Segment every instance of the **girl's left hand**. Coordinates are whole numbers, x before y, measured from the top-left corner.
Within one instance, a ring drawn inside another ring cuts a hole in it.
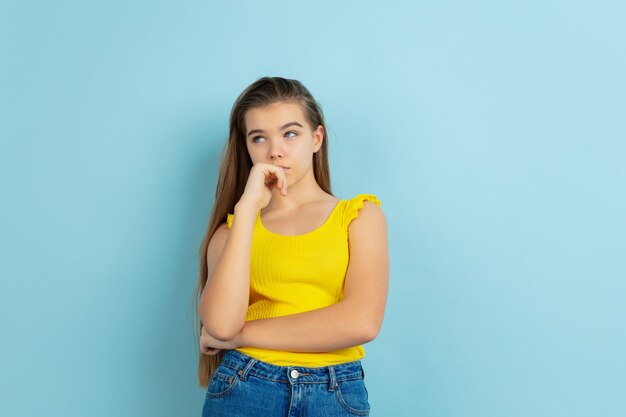
[[[213,355],[217,353],[221,350],[231,350],[240,347],[237,342],[237,337],[227,341],[221,341],[216,339],[211,336],[205,331],[204,327],[202,327],[200,339],[200,349],[203,354],[209,355]]]

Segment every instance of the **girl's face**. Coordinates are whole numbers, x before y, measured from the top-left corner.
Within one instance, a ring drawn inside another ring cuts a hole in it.
[[[279,102],[260,107],[251,108],[244,114],[246,142],[247,148],[253,164],[264,163],[286,167],[285,173],[288,184],[293,184],[295,180],[301,178],[310,171],[312,176],[312,157],[321,147],[324,134],[324,128],[321,124],[314,130],[310,127],[300,104],[295,102]]]

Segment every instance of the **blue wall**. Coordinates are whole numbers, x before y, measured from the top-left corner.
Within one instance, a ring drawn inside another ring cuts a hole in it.
[[[364,363],[373,417],[626,416],[626,338],[624,328],[626,285],[625,49],[624,8],[619,2],[544,1],[322,2],[261,1],[166,2],[162,1],[42,2],[4,1],[0,7],[0,109],[1,275],[0,416],[199,416],[205,392],[197,386],[191,298],[196,281],[198,250],[213,200],[219,154],[226,135],[229,110],[240,90],[262,75],[278,75],[303,81],[323,105],[329,127],[333,192],[343,199],[358,193],[377,193],[389,221],[391,273],[388,307],[380,337],[367,345]]]

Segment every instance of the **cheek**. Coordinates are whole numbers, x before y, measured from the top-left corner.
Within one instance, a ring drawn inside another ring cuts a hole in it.
[[[257,147],[257,149],[249,147],[248,145],[247,149],[250,157],[253,162],[254,163],[259,160],[261,159],[261,153]]]
[[[313,153],[313,145],[311,142],[307,141],[303,141],[299,143],[298,143],[296,147],[293,149],[297,154],[302,156],[304,159],[305,155],[308,160],[308,155]]]

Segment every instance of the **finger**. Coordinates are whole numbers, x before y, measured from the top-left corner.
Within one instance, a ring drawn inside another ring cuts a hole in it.
[[[282,194],[286,184],[286,178],[283,169],[279,167],[272,167],[275,169],[274,174],[276,177],[277,182],[276,185],[279,190],[280,190]]]
[[[287,181],[286,176],[284,172],[285,171],[281,172],[281,174],[283,179],[282,188],[281,186],[281,191],[285,196],[287,193]]]

